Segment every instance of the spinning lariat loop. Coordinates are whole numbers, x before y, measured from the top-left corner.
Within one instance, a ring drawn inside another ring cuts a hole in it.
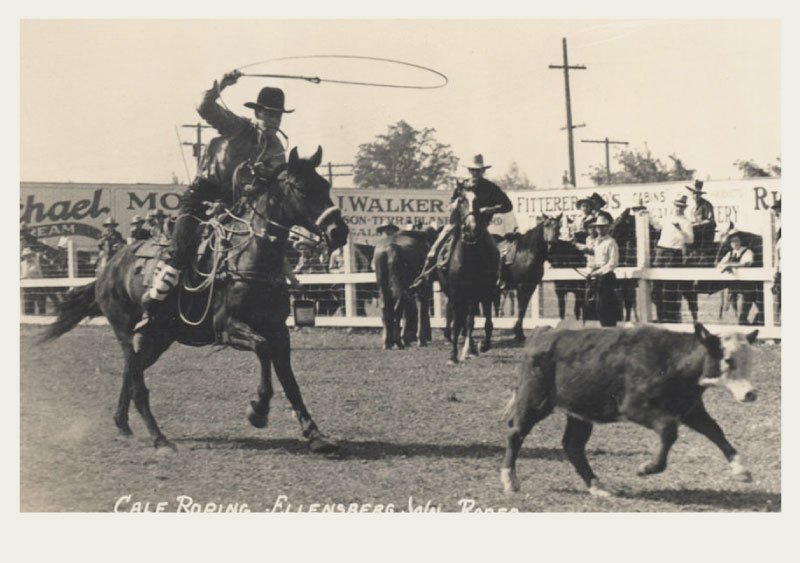
[[[245,65],[238,68],[240,72],[244,69],[266,63],[293,60],[333,59],[344,60],[358,60],[375,61],[413,68],[436,75],[442,80],[440,84],[430,85],[420,85],[346,80],[330,78],[322,78],[315,76],[288,75],[284,74],[249,73],[242,72],[242,76],[251,77],[287,79],[301,80],[316,84],[328,83],[389,88],[412,89],[437,89],[448,85],[448,77],[440,72],[424,66],[408,62],[385,58],[353,55],[309,55],[307,56],[295,56],[269,59]]]

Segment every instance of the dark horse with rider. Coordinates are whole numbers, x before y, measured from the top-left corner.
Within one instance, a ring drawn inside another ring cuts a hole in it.
[[[240,74],[234,70],[206,92],[198,112],[222,134],[211,141],[197,178],[183,196],[181,210],[168,248],[145,240],[125,247],[115,255],[94,282],[71,292],[60,306],[58,319],[45,331],[44,339],[53,339],[75,327],[84,317],[106,316],[124,352],[123,382],[114,419],[120,434],[131,435],[127,414],[132,399],[157,447],[174,447],[160,430],[151,411],[143,373],[175,342],[196,346],[223,345],[255,352],[262,368],[256,398],[247,409],[248,420],[259,429],[266,426],[273,391],[272,376],[273,366],[312,451],[332,451],[338,444],[322,435],[306,408],[291,366],[291,344],[286,322],[290,309],[286,254],[291,226],[304,226],[334,250],[345,245],[349,231],[331,197],[330,184],[315,171],[323,156],[320,147],[310,159],[301,159],[293,148],[287,161],[283,146],[277,136],[284,109],[284,92],[275,88],[262,88],[257,101],[245,105],[255,110],[255,122],[238,116],[215,103],[221,89],[236,82]]]

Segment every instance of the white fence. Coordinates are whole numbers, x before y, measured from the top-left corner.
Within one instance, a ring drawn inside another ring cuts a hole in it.
[[[764,323],[758,327],[762,338],[779,339],[781,335],[779,313],[772,290],[775,271],[771,218],[765,215],[763,228],[759,230],[763,237],[763,268],[741,268],[732,273],[723,273],[715,268],[653,268],[648,266],[651,262],[647,217],[636,216],[637,266],[616,269],[618,279],[638,280],[635,310],[639,322],[651,322],[654,316],[651,300],[651,286],[654,281],[719,281],[723,282],[748,281],[762,283],[764,300]],[[353,272],[349,245],[345,250],[345,271],[340,273],[306,274],[298,276],[303,285],[328,285],[341,287],[343,305],[334,316],[317,316],[317,327],[381,327],[380,306],[374,303],[366,316],[357,314],[358,287],[367,284],[374,284],[376,280],[374,272]],[[536,290],[523,322],[525,329],[546,325],[554,326],[561,321],[554,312],[550,298],[544,296],[549,282],[584,279],[579,272],[571,268],[546,268],[542,286]],[[29,301],[31,292],[75,287],[91,282],[94,278],[78,277],[74,249],[70,247],[67,277],[55,278],[23,279],[20,284],[24,302],[27,291]],[[436,286],[430,325],[436,329],[444,326],[444,299]],[[26,314],[24,310],[21,319],[23,323],[45,324],[53,321],[52,315]],[[512,329],[516,319],[514,315],[494,318],[494,326],[500,329]],[[713,319],[700,319],[712,330],[737,328],[734,316],[733,323],[717,322]],[[694,330],[691,321],[682,323],[661,325],[672,330],[685,331]],[[743,331],[751,331],[753,326],[738,326]],[[482,326],[482,318],[476,324]]]

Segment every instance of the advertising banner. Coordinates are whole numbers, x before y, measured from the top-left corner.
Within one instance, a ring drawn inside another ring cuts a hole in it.
[[[71,237],[79,248],[93,248],[104,230],[101,223],[111,215],[119,224],[118,229],[124,236],[128,235],[131,220],[134,215],[146,216],[147,212],[159,208],[169,215],[176,215],[184,185],[133,184],[123,185],[40,183],[23,183],[20,192],[20,221],[26,223],[33,234],[47,243],[50,238],[54,244],[61,236]],[[342,209],[343,217],[351,230],[353,242],[374,244],[379,237],[374,229],[384,221],[390,221],[401,227],[416,221],[426,226],[437,220],[440,226],[449,220],[450,191],[428,190],[372,190],[332,189],[333,203]],[[514,213],[494,216],[490,230],[499,234],[513,230],[516,225]]]
[[[537,218],[543,214],[553,216],[562,213],[569,218],[580,214],[574,205],[578,199],[590,197],[595,191],[607,201],[606,211],[616,218],[625,208],[645,206],[653,216],[663,217],[673,209],[672,201],[686,194],[689,204],[687,214],[692,213],[693,193],[685,187],[692,182],[672,182],[672,183],[601,186],[594,188],[567,188],[552,190],[515,191],[508,194],[514,205],[518,227],[523,232],[537,225]],[[703,188],[707,193],[703,195],[714,207],[718,228],[731,222],[739,229],[747,231],[760,230],[764,224],[763,214],[769,214],[770,208],[780,197],[780,178],[755,178],[749,179],[705,182]]]

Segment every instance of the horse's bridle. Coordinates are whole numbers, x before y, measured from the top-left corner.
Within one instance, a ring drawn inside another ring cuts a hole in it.
[[[335,205],[330,206],[321,213],[309,230],[318,236],[316,240],[292,230],[291,226],[286,225],[271,218],[258,210],[253,203],[256,197],[264,191],[268,193],[268,206],[271,207],[280,203],[289,192],[293,192],[299,199],[307,199],[307,195],[299,187],[292,176],[288,172],[288,165],[284,164],[277,168],[271,175],[269,179],[260,178],[255,171],[252,164],[246,162],[238,166],[234,173],[234,194],[238,187],[238,176],[246,166],[254,177],[249,190],[245,187],[235,208],[239,205],[247,206],[254,215],[259,217],[269,225],[287,233],[291,232],[318,244],[322,242],[330,243],[325,230],[329,224],[341,218],[341,210]],[[267,237],[266,233],[260,234],[256,236]],[[273,189],[274,185],[284,189]],[[265,187],[259,189],[258,184]]]

